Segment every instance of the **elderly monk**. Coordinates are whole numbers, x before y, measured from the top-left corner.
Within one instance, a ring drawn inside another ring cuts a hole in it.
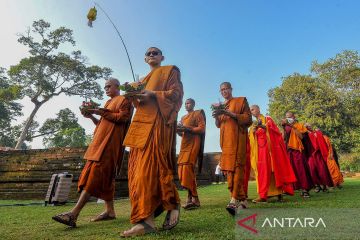
[[[310,172],[306,157],[304,153],[304,147],[302,141],[303,136],[307,131],[306,127],[302,123],[298,122],[293,112],[286,112],[286,118],[281,120],[281,124],[284,130],[284,137],[287,148],[288,155],[294,172],[297,180],[294,186],[295,190],[301,189],[301,194],[305,199],[310,197],[309,191],[313,185],[311,178]]]
[[[235,215],[237,211],[238,207],[247,208],[245,183],[244,185],[245,174],[247,145],[247,129],[251,124],[251,114],[248,103],[245,97],[232,97],[232,85],[228,82],[223,82],[220,86],[220,91],[225,100],[225,109],[221,108],[215,109],[212,114],[215,119],[215,123],[218,128],[220,128],[220,143],[222,151],[220,162],[220,165],[223,172],[227,177],[228,184],[228,188],[231,194],[231,198],[229,203],[226,208],[231,215]]]
[[[305,127],[309,130],[304,136],[303,142],[305,146],[306,152],[305,150],[308,160],[307,160],[309,167],[312,181],[315,186],[315,192],[317,193],[321,191],[326,192],[328,191],[327,186],[332,187],[333,184],[327,164],[328,151],[327,146],[324,139],[321,131],[317,129],[313,129],[310,123],[305,123]],[[323,156],[320,145],[323,145],[325,148],[325,156]]]
[[[96,109],[90,109],[82,112],[83,116],[93,121],[96,126],[93,139],[84,156],[87,161],[80,175],[78,183],[78,189],[81,193],[78,201],[74,208],[69,212],[60,214],[53,217],[54,220],[76,228],[76,221],[80,212],[91,196],[105,200],[105,211],[90,221],[98,221],[115,219],[114,202],[115,180],[115,175],[119,172],[124,153],[124,148],[122,145],[132,114],[132,107],[130,101],[119,95],[119,80],[112,78],[106,81],[105,86],[106,95],[111,98],[105,104],[104,108]],[[100,115],[102,117],[99,120],[92,114]]]
[[[179,221],[180,199],[174,181],[174,172],[176,172],[176,157],[175,152],[176,148],[176,136],[177,116],[182,104],[183,92],[183,87],[180,78],[180,70],[175,66],[160,66],[164,58],[161,50],[155,47],[150,47],[145,54],[145,62],[150,66],[151,72],[140,81],[147,86],[140,94],[133,95],[132,100],[135,106],[136,110],[134,117],[124,141],[124,145],[130,146],[130,152],[128,169],[129,191],[129,195],[131,203],[131,211],[130,222],[135,225],[130,229],[122,233],[122,236],[129,237],[150,233],[155,231],[155,225],[154,218],[161,214],[166,209],[167,214],[162,227],[167,230],[171,229],[176,226]]]
[[[249,133],[250,145],[253,150],[251,152],[252,154],[251,159],[257,182],[257,189],[259,197],[252,202],[256,203],[267,202],[267,198],[273,196],[278,196],[278,201],[282,201],[282,194],[283,192],[289,195],[294,195],[293,185],[296,181],[296,178],[289,160],[284,142],[281,134],[275,123],[270,116],[265,116],[261,114],[260,109],[258,105],[253,105],[249,108],[252,114],[256,119],[256,121],[251,127]]]
[[[198,168],[201,173],[205,135],[206,121],[204,110],[198,110],[194,111],[195,101],[191,97],[185,101],[185,108],[188,114],[182,117],[177,129],[177,133],[182,137],[181,147],[178,159],[178,174],[181,186],[189,191],[187,201],[183,207],[186,210],[194,209],[200,207],[200,203],[197,191],[195,167],[198,159],[199,159]]]
[[[325,159],[327,159],[327,164],[333,183],[335,187],[342,188],[341,184],[345,181],[344,180],[341,172],[340,169],[335,160],[333,147],[332,146],[331,141],[329,137],[325,135],[323,135],[323,140],[320,139],[319,144],[321,151],[322,154]]]

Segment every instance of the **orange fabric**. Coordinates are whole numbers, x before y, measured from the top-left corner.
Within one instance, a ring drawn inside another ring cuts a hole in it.
[[[250,109],[247,101],[245,97],[236,97],[238,98],[233,98],[226,103],[226,109],[236,114],[236,119],[230,118],[229,116],[221,115],[219,116],[220,126],[220,143],[222,151],[220,162],[220,166],[223,172],[227,174],[228,186],[232,196],[242,200],[246,198],[246,194],[244,190],[244,174],[246,162],[247,129],[252,123]]]
[[[195,169],[194,165],[190,164],[183,164],[178,166],[178,174],[181,186],[184,188],[185,188],[190,191],[192,196],[198,196],[197,190],[197,186],[196,179]]]
[[[307,130],[303,123],[295,122],[297,123],[294,123],[293,127],[291,130],[291,131],[288,143],[288,148],[295,149],[293,150],[303,151],[304,149],[304,147],[300,138],[296,135],[295,130],[295,129],[302,134],[307,132]]]
[[[326,136],[324,134],[324,138],[328,147],[329,151],[328,154],[327,165],[333,182],[335,186],[341,185],[344,181],[343,176],[333,156],[333,150],[330,139]]]
[[[96,127],[93,140],[89,146],[84,156],[87,161],[78,181],[78,189],[80,193],[83,189],[93,196],[108,201],[113,200],[115,183],[115,177],[116,169],[120,167],[123,158],[124,148],[119,146],[121,146],[126,133],[126,127],[131,118],[132,110],[131,103],[122,96],[116,96],[106,102],[105,107],[107,110],[100,119]]]
[[[181,122],[185,127],[192,127],[192,132],[184,132],[182,135],[182,139],[180,152],[178,158],[178,174],[181,186],[191,191],[193,196],[197,196],[196,185],[196,177],[195,168],[198,156],[200,150],[201,140],[201,134],[205,134],[205,121],[203,115],[201,111],[194,111],[182,117]]]
[[[168,210],[175,209],[177,205],[180,201],[176,187],[173,180],[175,160],[174,156],[176,127],[177,114],[182,104],[183,92],[183,88],[180,79],[180,71],[174,66],[163,66],[152,71],[142,80],[147,84],[145,89],[155,91],[155,97],[149,101],[136,105],[137,110],[124,141],[124,145],[131,147],[130,152],[128,169],[129,195],[131,203],[131,215],[130,219],[131,223],[136,223],[147,218],[154,213],[156,216],[164,210]]]

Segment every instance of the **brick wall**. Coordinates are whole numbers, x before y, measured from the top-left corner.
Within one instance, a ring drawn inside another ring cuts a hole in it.
[[[85,163],[83,158],[86,148],[56,148],[52,149],[30,150],[18,150],[0,151],[0,199],[44,199],[47,191],[52,173],[68,172],[74,175],[72,187],[70,195],[70,199],[75,200],[79,197],[76,188],[79,175]],[[210,184],[214,179],[214,173],[220,154],[218,153],[206,153],[204,157],[203,169],[201,174],[197,176],[198,185],[203,185]],[[125,160],[122,165],[121,175],[116,180],[116,197],[124,197],[128,196],[127,174],[127,160]]]

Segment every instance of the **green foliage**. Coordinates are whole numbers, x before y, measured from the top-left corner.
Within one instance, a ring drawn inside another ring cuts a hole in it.
[[[52,98],[62,94],[70,96],[76,95],[88,98],[102,98],[103,92],[101,87],[96,81],[102,78],[108,78],[111,72],[111,69],[94,65],[88,65],[88,61],[86,57],[82,55],[81,51],[74,51],[69,54],[62,52],[60,47],[67,44],[75,45],[72,30],[63,27],[53,30],[50,29],[50,23],[40,20],[34,22],[31,28],[24,34],[20,34],[18,41],[29,48],[30,56],[21,60],[17,65],[10,67],[9,74],[11,83],[20,87],[20,94],[29,97],[35,106],[21,132],[17,146],[18,147],[25,139],[31,123],[34,117],[41,106]]]
[[[11,121],[17,117],[22,115],[21,110],[22,106],[14,101],[20,98],[20,90],[19,86],[15,85],[10,85],[9,80],[4,70],[6,69],[0,68],[0,146],[13,147],[15,146],[16,140],[15,134],[14,130],[11,125]]]
[[[339,163],[342,171],[343,170],[353,172],[360,172],[360,152],[356,152],[358,153],[353,153],[341,154],[339,157]]]
[[[284,78],[281,86],[269,90],[269,109],[270,115],[279,120],[284,117],[285,111],[292,111],[296,114],[298,119],[303,122],[308,122],[321,129],[325,134],[330,136],[333,144],[342,152],[359,152],[360,148],[360,59],[359,53],[352,51],[345,51],[321,64],[315,61],[311,64],[312,75],[304,75],[295,73]]]
[[[78,120],[74,113],[70,109],[66,108],[61,110],[57,114],[57,118],[53,119],[47,119],[39,130],[42,136],[44,134],[43,142],[46,147],[81,147],[86,146],[87,140],[84,128],[83,128],[78,124]]]

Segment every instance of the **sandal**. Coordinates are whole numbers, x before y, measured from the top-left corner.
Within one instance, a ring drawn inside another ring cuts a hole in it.
[[[253,199],[252,202],[255,203],[267,203],[267,200],[263,198],[256,198],[258,199]]]
[[[163,227],[164,230],[170,230],[176,226],[179,222],[180,218],[180,204],[177,204],[176,208],[173,210],[178,210],[178,216],[176,222],[173,224],[169,224],[171,212],[171,211],[172,210],[168,211],[167,212],[162,228]]]
[[[148,224],[144,221],[142,221],[137,224],[144,226],[142,227],[144,228],[137,231],[138,232],[133,232],[129,234],[125,234],[125,232],[124,232],[119,235],[123,238],[130,237],[141,236],[146,234],[155,233],[157,232],[156,228],[153,227]]]
[[[310,198],[310,194],[306,191],[302,192],[303,199],[304,198]]]
[[[196,209],[200,207],[200,203],[197,203],[199,204],[192,202],[190,202],[185,205],[187,206],[182,207],[186,210],[191,210]]]
[[[52,219],[58,222],[74,228],[76,227],[76,219],[74,215],[70,212],[66,212],[68,213],[63,213],[53,216]]]
[[[91,222],[104,221],[109,220],[113,220],[117,218],[115,216],[111,216],[106,212],[104,212],[94,218],[90,219]]]
[[[320,186],[316,186],[314,191],[315,193],[319,193],[322,189]]]
[[[237,209],[237,207],[235,203],[229,203],[226,208],[227,211],[233,216],[235,216]]]

